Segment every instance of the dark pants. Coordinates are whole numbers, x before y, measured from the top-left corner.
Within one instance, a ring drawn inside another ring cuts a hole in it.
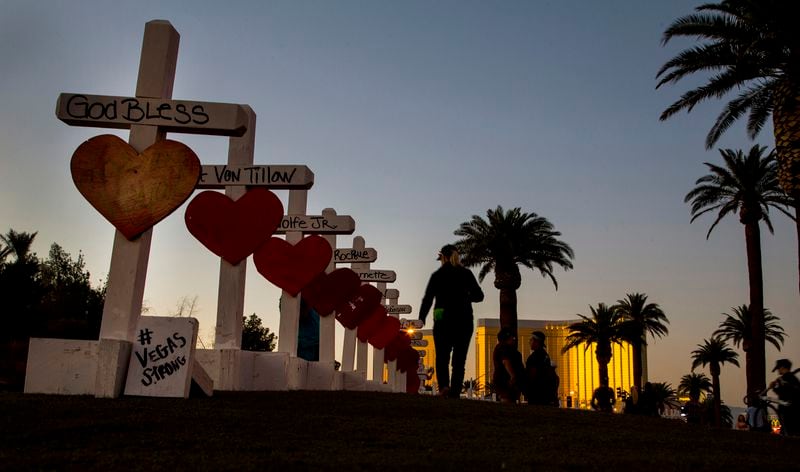
[[[435,321],[433,331],[436,360],[436,375],[439,389],[450,388],[450,397],[459,397],[463,386],[467,354],[473,332],[472,317],[468,319],[455,322],[448,320]],[[452,355],[452,379],[450,373],[451,353]]]
[[[790,436],[796,436],[800,435],[800,430],[798,422],[800,419],[798,416],[799,410],[793,405],[786,406],[779,406],[778,408],[779,420],[781,424],[781,430],[782,434]],[[437,357],[438,359],[438,352]]]

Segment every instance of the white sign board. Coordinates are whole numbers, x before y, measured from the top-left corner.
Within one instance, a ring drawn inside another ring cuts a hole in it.
[[[141,316],[138,323],[129,364],[125,389],[125,395],[188,398],[191,382],[193,358],[198,330],[198,320],[191,318]]]
[[[196,187],[202,189],[221,189],[230,186],[261,186],[273,189],[310,189],[314,182],[314,174],[307,166],[295,165],[203,165]]]
[[[402,304],[398,305],[384,305],[387,311],[387,314],[393,315],[396,314],[408,314],[412,313],[412,309],[411,305]]]
[[[73,126],[80,126],[128,129],[133,125],[144,125],[157,126],[168,132],[229,136],[241,136],[247,131],[248,117],[243,106],[236,104],[232,104],[151,98],[89,95],[68,93],[61,93],[58,98],[55,115],[62,121]]]
[[[362,282],[384,282],[388,283],[396,281],[396,272],[389,270],[383,270],[374,269],[370,270],[354,270],[359,277]]]
[[[369,263],[377,261],[377,251],[373,248],[365,248],[361,249],[353,248],[335,248],[333,258],[334,263]]]
[[[424,323],[420,320],[418,320],[400,319],[401,327],[401,329],[407,329],[411,328],[416,329],[422,329],[424,325]]]
[[[352,234],[355,230],[355,223],[352,217],[344,215],[339,215],[327,217],[320,215],[285,215],[282,219],[275,233],[278,234],[284,234],[287,232],[300,232],[318,234],[324,233],[331,234]]]
[[[410,345],[413,347],[427,347],[428,345],[428,340],[422,339],[412,339]]]

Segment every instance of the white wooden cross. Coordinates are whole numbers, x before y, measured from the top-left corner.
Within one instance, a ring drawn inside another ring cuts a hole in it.
[[[341,234],[352,234],[355,230],[355,223],[352,217],[344,215],[337,215],[333,209],[326,209],[321,216],[306,215],[307,199],[307,190],[290,190],[287,213],[283,218],[275,234],[285,234],[287,243],[296,244],[302,239],[304,234],[334,235]],[[280,307],[281,311],[278,339],[278,352],[288,353],[292,357],[297,356],[297,351],[300,305],[300,298],[283,291],[281,296]],[[325,361],[333,360],[328,343],[333,343],[333,327],[330,321],[325,320],[325,345],[323,349],[323,335],[320,336],[320,362],[325,355]],[[324,319],[333,317],[321,317],[321,332]]]
[[[129,144],[139,153],[165,137],[167,132],[176,132],[227,136],[231,136],[229,164],[251,164],[255,130],[255,115],[249,107],[243,105],[177,100],[171,100],[179,45],[179,34],[168,21],[156,20],[147,23],[145,27],[135,97],[98,96],[79,94],[60,94],[56,110],[57,117],[69,125],[121,129],[130,129]],[[125,372],[141,310],[152,235],[152,228],[133,241],[128,241],[118,230],[115,236],[100,334],[95,395],[99,397],[116,397],[120,395],[125,379]]]
[[[342,365],[342,372],[358,372],[362,379],[366,380],[368,354],[366,342],[357,341],[356,329],[345,329],[343,342]],[[349,262],[353,271],[358,272],[364,270],[369,270],[370,262],[375,259],[371,255],[360,257],[353,257],[347,260],[342,260],[343,263]],[[366,254],[371,251],[377,258],[377,253],[372,249],[366,248],[364,238],[360,236],[355,236],[353,240],[352,248],[344,250],[351,251],[357,254]],[[357,356],[358,360],[357,364],[354,356]]]

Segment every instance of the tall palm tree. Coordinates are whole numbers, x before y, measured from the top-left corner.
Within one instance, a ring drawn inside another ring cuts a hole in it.
[[[646,335],[662,337],[668,333],[668,328],[664,325],[670,323],[657,303],[647,303],[647,295],[639,293],[628,294],[624,300],[618,300],[614,308],[620,312],[624,320],[623,329],[630,330],[628,337],[632,348],[633,366],[633,380],[636,387],[641,388],[643,380],[644,348],[647,344]]]
[[[748,305],[744,304],[738,307],[732,307],[733,314],[722,313],[726,318],[720,323],[719,327],[712,335],[731,342],[737,347],[741,346],[746,353],[749,350],[752,343],[752,336],[751,331],[752,319],[751,312]],[[779,352],[784,342],[786,334],[784,330],[779,324],[780,319],[769,310],[766,307],[763,312],[764,320],[765,340],[771,343]]]
[[[689,112],[698,104],[706,100],[723,98],[733,91],[739,95],[729,101],[708,133],[706,140],[707,149],[712,148],[724,132],[737,120],[747,114],[747,133],[752,140],[757,136],[771,115],[779,165],[780,186],[792,198],[796,216],[800,202],[800,30],[797,26],[797,19],[800,15],[800,3],[795,0],[723,0],[719,3],[707,3],[696,8],[696,13],[677,18],[663,33],[662,45],[674,38],[687,37],[698,40],[700,44],[684,50],[663,65],[657,73],[657,88],[668,83],[675,83],[698,72],[709,78],[705,83],[685,93],[661,114],[660,119],[665,120],[682,110]],[[800,218],[796,218],[798,249],[800,253]]]
[[[728,363],[739,366],[737,353],[729,347],[725,341],[715,337],[709,339],[705,339],[703,345],[698,345],[698,349],[692,351],[692,371],[701,365],[704,367],[708,364],[712,379],[713,395],[713,401],[715,420],[715,424],[718,428],[722,425],[721,418],[721,393],[720,382],[721,366]]]
[[[729,214],[738,213],[740,222],[744,224],[749,282],[750,307],[753,314],[751,327],[752,335],[752,346],[746,353],[747,392],[751,394],[764,388],[766,379],[764,337],[762,260],[761,255],[760,222],[763,221],[772,234],[773,228],[769,216],[770,206],[790,216],[787,212],[787,200],[777,183],[776,163],[773,151],[764,156],[766,148],[754,145],[746,155],[740,150],[719,150],[725,162],[725,167],[705,163],[711,172],[695,181],[697,186],[686,195],[685,202],[691,202],[692,222],[706,213],[717,212],[717,217],[707,232],[707,239],[719,222]]]
[[[500,317],[501,327],[517,332],[517,299],[516,292],[521,285],[520,265],[539,272],[544,276],[549,276],[557,290],[558,285],[553,273],[555,264],[566,270],[572,269],[573,251],[568,244],[558,239],[561,235],[546,218],[539,216],[535,213],[523,213],[519,207],[505,212],[500,205],[495,210],[488,210],[486,220],[477,215],[473,215],[471,220],[461,224],[454,234],[462,238],[455,243],[462,256],[462,264],[466,266],[481,266],[478,277],[481,282],[489,272],[494,271],[495,276],[494,285],[500,292]]]
[[[700,401],[701,395],[707,395],[713,391],[713,386],[711,380],[703,373],[698,373],[692,372],[681,377],[680,381],[678,385],[677,393],[681,395],[686,395],[691,399],[698,402]]]
[[[603,387],[608,387],[608,365],[612,357],[612,343],[622,344],[626,339],[620,328],[623,321],[622,314],[613,307],[609,307],[603,303],[599,303],[596,309],[590,306],[592,316],[577,315],[583,320],[568,326],[569,334],[561,352],[565,353],[570,349],[585,343],[585,350],[589,348],[591,344],[595,344],[595,353],[598,364],[600,383]]]

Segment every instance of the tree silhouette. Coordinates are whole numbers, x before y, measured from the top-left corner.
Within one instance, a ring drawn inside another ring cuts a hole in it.
[[[539,216],[535,213],[523,213],[519,207],[505,212],[500,205],[496,209],[487,211],[487,220],[474,214],[470,221],[464,222],[454,234],[462,238],[455,243],[462,258],[462,265],[469,267],[481,265],[478,278],[481,282],[488,273],[494,271],[495,276],[494,285],[499,291],[500,303],[500,327],[512,329],[513,333],[517,333],[517,291],[521,285],[520,265],[539,272],[544,276],[549,277],[557,290],[558,284],[553,272],[555,264],[566,270],[573,269],[572,261],[574,253],[568,244],[558,239],[561,235],[546,218]]]

